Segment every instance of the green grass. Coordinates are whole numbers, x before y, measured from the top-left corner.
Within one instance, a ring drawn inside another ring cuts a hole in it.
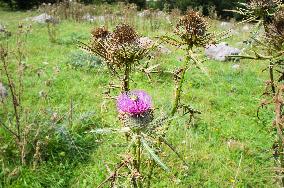
[[[233,62],[220,62],[208,60],[204,64],[208,71],[208,76],[199,70],[193,69],[187,74],[183,100],[202,112],[195,120],[194,124],[188,124],[187,117],[181,117],[173,122],[169,131],[169,139],[190,165],[187,170],[176,157],[165,149],[163,160],[172,170],[171,174],[167,174],[159,169],[155,169],[153,187],[229,187],[233,185],[237,187],[276,187],[273,171],[274,163],[272,156],[272,146],[274,139],[271,123],[273,115],[271,111],[261,111],[262,120],[257,120],[256,111],[260,101],[264,83],[269,77],[261,70],[266,66],[266,62],[240,61],[240,69],[236,70],[232,69]],[[76,129],[88,125],[87,129],[106,126],[119,127],[115,105],[115,101],[104,99],[103,90],[111,79],[103,67],[95,69],[72,69],[68,63],[71,54],[79,48],[73,43],[75,39],[86,41],[93,26],[102,24],[78,23],[63,21],[59,26],[59,43],[49,43],[46,26],[39,24],[32,24],[32,33],[28,36],[27,58],[26,62],[28,67],[25,79],[26,90],[25,103],[31,107],[44,105],[61,113],[67,113],[72,98],[75,108],[74,113],[79,116],[87,112],[94,112],[91,118],[94,122],[88,124],[76,120],[71,131],[79,141],[81,136],[88,137],[82,145],[95,144],[96,146],[86,152],[88,157],[83,160],[71,153],[64,156],[53,156],[52,160],[45,161],[35,169],[27,167],[21,169],[19,175],[15,178],[6,179],[4,187],[93,187],[98,185],[105,179],[108,174],[103,161],[111,165],[119,159],[118,155],[123,152],[123,148],[115,144],[124,140],[123,136],[115,135],[106,135],[99,137],[86,134],[76,134]],[[149,82],[146,76],[141,74],[135,74],[131,88],[143,89],[151,95],[156,109],[160,112],[168,112],[173,98],[174,90],[174,82],[170,76],[163,74],[153,76],[153,80]],[[6,24],[13,34],[16,30],[17,24],[27,17],[36,14],[35,12],[12,12],[0,11],[0,23]],[[179,57],[183,55],[182,51],[172,48],[172,53],[168,55],[162,55],[151,62],[161,64],[164,69],[170,69],[179,65]],[[140,33],[149,36],[155,36],[165,33],[164,29],[152,31],[138,27]],[[240,32],[240,34],[231,37],[228,42],[232,44],[247,38],[249,33]],[[48,100],[44,101],[39,96],[40,91],[46,92]],[[38,69],[42,71],[41,77],[36,76]],[[45,81],[51,81],[50,85],[46,86]],[[228,142],[236,143],[229,147]],[[6,134],[0,130],[0,136]],[[13,169],[13,163],[8,168]],[[220,24],[215,20],[214,25]],[[106,107],[102,107],[104,103]]]

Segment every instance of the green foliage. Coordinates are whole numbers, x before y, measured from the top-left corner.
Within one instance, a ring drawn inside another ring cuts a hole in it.
[[[194,8],[200,10],[205,14],[203,15],[208,15],[212,7],[216,7],[217,14],[224,18],[233,16],[235,15],[231,13],[224,10],[226,9],[229,10],[233,10],[237,6],[239,2],[244,2],[244,0],[160,0],[162,1],[150,2],[150,5],[155,6],[153,7],[162,9],[167,5],[168,5],[172,8],[179,8],[180,10],[185,11],[189,8]]]
[[[90,69],[95,68],[99,68],[102,63],[102,61],[97,57],[88,53],[84,52],[80,51],[74,51],[74,52],[70,54],[69,61],[68,59],[67,64],[75,68],[85,68]]]
[[[217,10],[218,14],[224,18],[233,16],[237,16],[229,12],[223,10],[225,10],[225,9],[229,10],[234,9],[237,5],[238,2],[245,2],[245,0],[160,0],[156,1],[136,0],[125,0],[124,2],[132,3],[136,4],[139,8],[148,8],[150,7],[162,9],[166,8],[168,6],[171,8],[178,8],[183,11],[186,11],[188,7],[197,8],[198,8],[203,11],[205,15],[209,14],[210,10],[213,6],[216,7],[216,12]],[[30,1],[22,0],[0,0],[0,4],[2,2],[8,4],[11,8],[22,9],[29,9],[39,5],[43,3],[54,3],[59,1],[53,0],[28,0]],[[80,3],[91,4],[114,3],[119,2],[115,0],[81,0]]]
[[[232,69],[233,62],[222,63],[210,60],[205,63],[209,73],[208,78],[199,70],[192,70],[191,74],[186,78],[183,100],[189,102],[202,113],[193,125],[189,125],[187,116],[173,120],[169,130],[169,140],[183,156],[189,165],[189,169],[185,168],[183,164],[177,160],[175,155],[166,148],[162,161],[172,170],[175,177],[170,177],[162,169],[154,172],[152,187],[233,187],[276,187],[275,182],[271,174],[274,166],[274,161],[271,157],[271,147],[274,137],[271,133],[271,119],[273,115],[270,108],[261,110],[260,114],[261,120],[257,119],[256,112],[263,90],[263,84],[269,77],[261,70],[266,68],[266,62],[262,61],[257,62],[253,60],[241,61],[240,68],[236,70]],[[28,86],[25,102],[33,107],[45,104],[55,111],[60,115],[68,114],[71,99],[73,99],[75,117],[72,126],[68,127],[68,117],[55,125],[56,131],[50,138],[50,144],[45,151],[50,154],[34,169],[29,166],[20,169],[20,173],[13,173],[17,166],[17,161],[13,157],[15,148],[11,147],[12,142],[8,135],[0,131],[0,152],[2,155],[2,148],[6,150],[5,157],[9,157],[9,164],[4,166],[0,156],[0,187],[96,187],[109,175],[106,164],[112,168],[118,154],[124,152],[123,148],[118,143],[122,143],[125,137],[110,135],[96,136],[86,133],[93,129],[110,127],[119,128],[114,100],[104,100],[104,87],[113,79],[103,71],[78,71],[71,69],[67,63],[69,56],[77,47],[73,45],[50,43],[45,26],[35,24],[27,46],[28,56],[27,62],[28,68],[25,82]],[[166,73],[159,73],[153,76],[150,84],[145,75],[138,73],[132,78],[136,82],[134,87],[147,90],[152,96],[156,110],[166,111],[170,110],[173,93],[174,84],[171,75]],[[77,23],[66,21],[60,25],[60,35],[69,40],[72,33],[87,36],[95,24]],[[0,16],[7,24],[9,30],[14,34],[18,24],[23,18],[31,16],[37,12],[8,12],[0,10]],[[184,54],[178,49],[172,48],[173,53],[157,57],[152,63],[161,64],[163,70],[170,70],[180,65],[179,57]],[[137,27],[142,34],[151,37],[164,34],[169,31],[164,28],[152,31],[146,25],[142,26],[143,22],[138,22]],[[248,32],[242,32],[242,28],[238,24],[235,29],[239,35],[234,35],[227,42],[234,45],[238,42],[247,38]],[[42,90],[46,91],[48,100],[39,99],[38,93]],[[217,31],[221,29],[219,21],[213,21],[213,30]],[[73,141],[83,156],[83,160],[71,141]],[[35,75],[39,69],[43,73],[39,76]],[[13,34],[8,40],[15,40]]]

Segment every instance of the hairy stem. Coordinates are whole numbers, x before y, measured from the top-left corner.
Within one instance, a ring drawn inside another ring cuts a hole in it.
[[[282,110],[284,102],[283,97],[282,97],[284,89],[284,85],[280,85],[275,96],[275,118],[275,126],[277,130],[278,142],[278,147],[275,152],[277,153],[277,157],[279,157],[279,161],[281,170],[279,173],[279,174],[281,178],[281,183],[284,188],[284,179],[282,170],[284,167],[284,150],[283,145],[284,141],[283,128],[283,119]]]
[[[181,95],[183,85],[186,71],[186,66],[182,68],[182,70],[179,82],[177,85],[176,89],[175,94],[174,104],[171,112],[171,116],[174,116],[177,111],[177,110],[179,106]]]
[[[125,67],[123,81],[123,91],[126,92],[130,90],[130,88],[129,84],[130,78],[131,66],[129,62],[126,62]]]
[[[273,69],[273,65],[270,61],[269,69],[269,73],[271,85],[271,88],[274,95],[276,92],[274,81],[274,74]]]
[[[137,169],[137,143],[135,142],[133,146],[133,166],[136,171]],[[135,177],[133,175],[132,179],[132,183],[134,188],[138,188],[137,181]]]
[[[142,153],[141,146],[141,136],[139,131],[137,139],[137,172],[141,175],[140,169],[141,163],[141,151]],[[141,179],[139,176],[138,183],[138,187],[140,188],[144,187],[142,185]]]
[[[184,65],[181,70],[183,71],[180,74],[180,78],[179,78],[175,92],[175,97],[173,107],[171,111],[171,116],[174,116],[177,111],[177,110],[179,106],[182,92],[183,84],[185,80],[185,74],[189,66],[189,62],[191,58],[190,53],[189,53],[192,47],[188,47],[187,51],[186,60]],[[178,74],[177,76],[179,76]]]
[[[19,143],[21,142],[20,125],[20,116],[18,112],[19,102],[18,104],[18,99],[16,95],[16,90],[15,92],[14,84],[11,78],[10,74],[8,70],[8,66],[5,58],[2,58],[3,65],[4,71],[8,81],[8,85],[11,93],[13,104],[14,113],[16,121],[16,131],[17,129],[16,135],[18,136],[16,136]]]
[[[147,178],[147,188],[150,188],[151,184],[151,181],[154,170],[155,165],[155,161],[151,160],[153,161],[151,161],[149,167],[150,165],[149,169],[150,167],[149,172]]]

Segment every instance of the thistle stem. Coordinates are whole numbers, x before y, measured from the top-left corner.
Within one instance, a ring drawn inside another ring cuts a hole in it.
[[[134,156],[133,163],[134,169],[137,169],[137,157],[136,159],[137,151],[137,145],[138,144],[134,143],[133,148],[133,158]],[[137,182],[135,177],[133,175],[132,179],[133,187],[136,188],[138,187]]]
[[[185,65],[182,69],[181,76],[180,75],[180,80],[176,88],[175,94],[175,98],[173,107],[171,112],[171,116],[175,116],[174,115],[177,111],[180,101],[182,89],[184,81],[186,71],[187,67]]]
[[[140,172],[141,158],[141,140],[140,135],[139,133],[137,140],[137,147],[138,145],[137,150],[138,150],[137,155],[137,171]]]
[[[141,175],[140,171],[141,161],[141,135],[139,130],[137,133],[137,138],[135,143],[133,147],[133,158],[134,156],[133,164],[134,168],[139,175],[140,176]],[[138,177],[136,180],[136,177],[133,177],[132,180],[133,182],[133,186],[138,188],[142,188],[143,187],[142,184],[140,177]]]
[[[185,74],[189,66],[189,61],[191,60],[191,56],[190,53],[189,53],[192,48],[190,45],[187,50],[187,52],[185,64],[182,68],[182,70],[179,81],[176,88],[175,92],[175,96],[173,108],[172,107],[171,114],[169,115],[174,116],[177,111],[178,107],[179,107],[182,91],[183,85],[185,78]]]
[[[130,78],[131,66],[129,62],[126,62],[125,64],[125,68],[123,80],[123,91],[126,92],[130,90],[129,83]]]
[[[150,165],[149,169],[150,167],[149,172],[147,179],[147,188],[150,188],[151,184],[151,181],[154,169],[155,163],[153,160],[151,161],[149,167]]]
[[[138,149],[137,156],[137,172],[141,175],[140,169],[141,163],[141,139],[140,132],[138,133],[137,144],[137,148],[138,146],[137,151]],[[142,184],[140,177],[139,178],[138,183],[138,187],[141,188],[143,187]]]
[[[282,122],[283,117],[282,113],[283,105],[284,102],[282,96],[283,98],[284,85],[281,85],[277,90],[277,92],[275,96],[275,124],[277,132],[278,140],[278,148],[276,149],[277,157],[279,157],[279,160],[280,168],[283,169],[284,167],[284,159],[283,152],[284,150],[283,145],[284,141],[283,130]],[[279,172],[279,174],[281,177],[281,183],[283,187],[284,185],[284,181],[283,174],[282,170]]]
[[[271,85],[271,88],[274,95],[276,92],[274,81],[274,77],[273,66],[272,62],[270,62],[269,67],[269,73]]]

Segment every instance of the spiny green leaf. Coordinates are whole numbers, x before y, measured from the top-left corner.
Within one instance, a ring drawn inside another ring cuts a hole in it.
[[[169,172],[170,170],[160,159],[156,154],[154,151],[142,137],[141,140],[143,146],[149,153],[152,159],[166,171]]]

